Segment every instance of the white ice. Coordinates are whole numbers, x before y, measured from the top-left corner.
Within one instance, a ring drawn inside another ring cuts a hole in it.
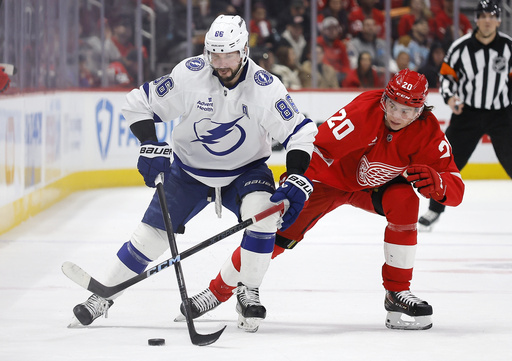
[[[174,270],[168,269],[135,285],[116,300],[107,317],[98,319],[88,328],[68,329],[73,306],[85,300],[89,294],[64,276],[59,268],[64,261],[73,261],[100,280],[104,267],[130,235],[141,217],[153,191],[147,188],[118,188],[78,192],[0,237],[0,361],[109,360],[270,360],[462,360],[512,360],[512,181],[468,181],[464,201],[459,207],[448,209],[432,233],[420,233],[412,291],[434,306],[433,328],[425,331],[406,331],[390,330],[385,327],[384,293],[380,272],[383,261],[383,242],[385,219],[345,205],[324,218],[295,249],[288,251],[272,262],[260,291],[262,301],[269,313],[256,334],[246,333],[236,328],[236,315],[234,298],[194,323],[199,333],[212,333],[227,324],[225,332],[214,345],[200,347],[191,344],[185,323],[172,322],[178,311],[180,299]],[[204,289],[241,239],[240,232],[182,261],[189,296]],[[236,218],[226,210],[221,220],[216,218],[213,208],[208,207],[188,224],[186,234],[177,237],[181,251],[235,224]],[[164,347],[148,346],[147,339],[166,338]],[[422,199],[422,213],[428,204]],[[161,260],[171,257],[166,253]]]

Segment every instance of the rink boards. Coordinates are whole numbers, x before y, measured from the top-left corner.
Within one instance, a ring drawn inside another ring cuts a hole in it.
[[[135,168],[140,143],[130,131],[127,122],[121,114],[121,109],[127,91],[74,91],[70,92],[38,93],[15,96],[3,96],[0,101],[0,234],[62,199],[74,191],[92,188],[143,185],[142,179]],[[317,123],[321,123],[359,94],[357,91],[295,91],[290,94],[300,111]],[[462,174],[465,179],[508,179],[507,175],[499,164],[488,138],[483,138]],[[434,106],[434,111],[443,129],[447,126],[451,113],[438,93],[432,91],[426,103]],[[284,151],[277,151],[268,162],[277,178],[284,170]],[[170,142],[172,130],[176,121],[157,125],[157,132],[160,140]]]

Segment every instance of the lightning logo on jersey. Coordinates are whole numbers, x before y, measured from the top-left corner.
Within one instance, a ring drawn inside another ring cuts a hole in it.
[[[210,118],[204,118],[194,124],[194,131],[197,139],[192,142],[202,142],[203,147],[210,153],[217,156],[223,156],[232,153],[242,145],[246,138],[246,132],[237,122],[243,118],[243,114],[242,116],[229,123],[220,123],[212,121]]]
[[[205,62],[202,58],[198,57],[194,58],[193,58],[187,61],[185,65],[189,70],[194,71],[198,71],[204,68],[205,64]]]
[[[264,70],[258,70],[254,75],[254,79],[256,83],[262,86],[266,86],[272,83],[273,82],[273,78],[271,74],[268,72]]]

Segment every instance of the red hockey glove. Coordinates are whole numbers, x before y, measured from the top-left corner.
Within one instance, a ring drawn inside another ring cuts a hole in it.
[[[2,92],[8,88],[10,82],[10,78],[9,77],[5,72],[3,67],[2,66],[0,69],[0,92]]]
[[[412,165],[407,168],[403,175],[416,188],[424,197],[433,199],[437,201],[442,201],[445,196],[446,188],[440,175],[432,168],[426,165]]]

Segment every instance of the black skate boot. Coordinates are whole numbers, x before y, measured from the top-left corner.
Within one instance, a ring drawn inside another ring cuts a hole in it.
[[[82,325],[86,326],[91,324],[94,320],[103,315],[107,318],[107,313],[108,309],[115,303],[111,300],[103,298],[95,294],[93,294],[84,302],[75,306],[73,309],[73,312],[76,318]]]
[[[259,324],[266,316],[266,308],[260,303],[259,296],[259,289],[245,286],[243,283],[239,282],[236,291],[237,301],[236,310],[239,315],[238,323],[238,327],[248,332],[255,332],[258,330]]]
[[[212,310],[221,304],[221,303],[211,291],[209,288],[208,288],[190,298],[190,302],[192,314],[193,319],[197,318]],[[183,302],[180,306],[181,315],[177,316],[175,320],[177,322],[185,320],[185,308]]]
[[[441,214],[441,213],[436,212],[431,210],[428,210],[424,215],[419,218],[418,223],[418,230],[424,232],[429,232],[433,229],[433,224],[437,222],[438,221]]]
[[[432,307],[426,302],[413,295],[409,290],[398,292],[386,291],[385,304],[385,308],[388,312],[386,320],[386,326],[391,329],[416,330],[421,330],[430,329],[432,326],[432,322],[431,317],[433,313]]]

